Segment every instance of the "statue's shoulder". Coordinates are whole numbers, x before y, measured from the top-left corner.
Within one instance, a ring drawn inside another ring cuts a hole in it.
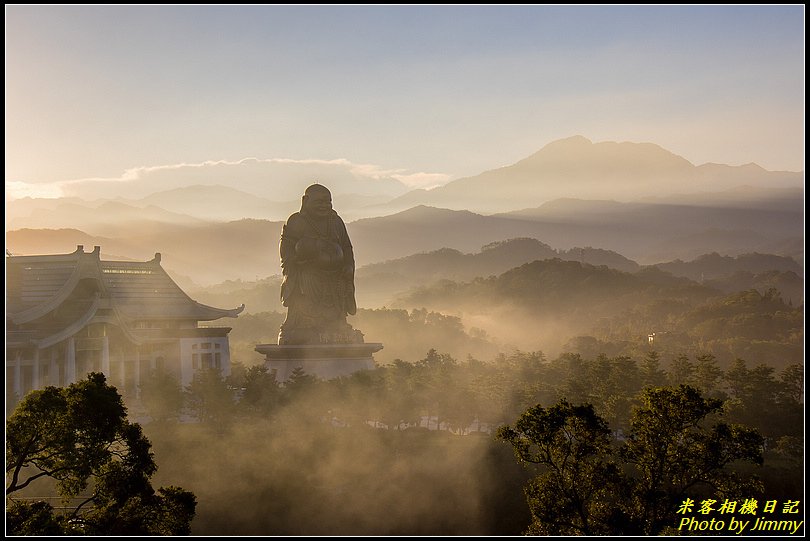
[[[306,223],[304,217],[298,212],[291,214],[285,223],[283,229],[283,234],[290,236],[297,237],[303,234],[306,229]]]
[[[351,246],[351,242],[349,238],[347,227],[341,217],[333,210],[332,221],[333,224],[332,229],[336,234],[341,243],[341,244]]]
[[[333,209],[332,211],[331,218],[333,221],[345,227],[345,223],[344,222],[337,212]]]
[[[304,218],[300,212],[295,212],[289,216],[285,224],[288,227],[294,228],[299,226],[304,223]]]

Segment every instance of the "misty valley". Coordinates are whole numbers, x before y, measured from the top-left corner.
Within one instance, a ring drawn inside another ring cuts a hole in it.
[[[710,254],[689,260],[644,267],[614,252],[592,248],[557,251],[535,239],[519,238],[491,244],[472,254],[445,249],[359,268],[356,287],[368,298],[394,292],[386,306],[360,308],[350,321],[369,338],[385,343],[375,369],[324,382],[301,371],[280,385],[254,349],[257,343],[273,342],[284,317],[278,298],[279,278],[227,282],[193,292],[198,301],[228,307],[244,301],[254,308],[230,322],[231,369],[228,377],[215,370],[200,371],[186,389],[169,373],[156,372],[142,382],[140,397],[123,394],[132,418],[141,421],[155,453],[157,483],[181,485],[197,497],[194,535],[519,535],[533,519],[522,489],[543,467],[520,465],[509,446],[495,436],[498,428],[514,422],[529,407],[565,400],[573,404],[593,404],[596,413],[608,423],[616,447],[624,442],[643,388],[687,384],[726,405],[718,419],[757,429],[765,439],[762,466],[738,462],[727,467],[744,478],[758,479],[745,494],[771,500],[797,500],[802,493],[803,439],[803,283],[800,266],[790,257],[756,254],[729,256]]]
[[[63,407],[66,417],[82,409],[70,406],[82,392],[102,394],[126,406],[115,442],[138,448],[155,485],[182,487],[151,499],[162,529],[128,531],[183,532],[195,535],[675,535],[684,517],[677,509],[685,500],[723,502],[756,500],[793,517],[804,493],[804,173],[766,171],[753,164],[735,167],[712,164],[697,166],[652,144],[597,143],[575,137],[554,142],[520,162],[428,190],[406,190],[391,178],[378,182],[321,163],[322,172],[335,172],[335,206],[344,216],[354,246],[357,310],[347,320],[368,342],[383,343],[373,369],[325,380],[299,369],[281,383],[256,350],[257,344],[276,344],[285,315],[280,296],[279,240],[284,218],[298,206],[295,163],[273,170],[277,186],[248,193],[222,180],[246,164],[217,164],[215,182],[173,186],[170,170],[146,181],[170,188],[144,197],[92,199],[87,192],[54,200],[24,198],[7,205],[7,255],[68,254],[78,245],[101,246],[85,257],[105,255],[108,275],[151,274],[162,264],[177,300],[197,307],[240,307],[198,331],[219,336],[185,382],[153,362],[153,369],[115,390],[105,386],[129,381],[124,361],[116,378],[91,380],[49,396],[48,408],[7,388],[7,417],[20,428],[41,422],[49,408]],[[15,498],[58,497],[68,484],[74,507],[90,489],[56,477],[15,491]],[[24,508],[13,516],[22,530],[46,524],[45,515]],[[104,521],[137,515],[110,496]],[[217,369],[213,351],[229,348],[228,370]],[[123,417],[141,425],[143,441]],[[108,259],[142,266],[130,271]],[[156,471],[152,471],[146,452],[150,443]],[[173,513],[188,520],[183,525],[171,521]],[[732,508],[727,517],[747,518]]]
[[[386,343],[377,360],[414,359],[435,347],[462,360],[469,355],[487,361],[499,353],[540,350],[553,357],[563,352],[639,356],[654,348],[667,360],[681,354],[712,353],[724,365],[738,358],[752,358],[779,367],[803,361],[803,281],[801,268],[792,258],[754,254],[731,257],[708,254],[689,262],[680,261],[643,267],[612,252],[588,248],[559,253],[535,239],[516,239],[487,246],[476,255],[442,250],[360,268],[356,274],[361,308],[352,319],[369,338]],[[253,351],[253,344],[271,342],[283,316],[278,294],[279,279],[270,278],[256,282],[229,282],[196,291],[195,296],[201,301],[226,306],[252,299],[253,310],[232,322],[231,346],[247,364],[261,359]],[[368,300],[376,300],[378,308],[369,308]]]

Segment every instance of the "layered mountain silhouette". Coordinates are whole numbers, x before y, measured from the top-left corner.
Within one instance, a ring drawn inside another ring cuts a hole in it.
[[[685,159],[651,143],[608,142],[594,143],[582,136],[575,136],[550,143],[536,153],[512,165],[484,172],[475,176],[458,179],[436,189],[410,192],[380,208],[390,211],[400,210],[417,205],[426,205],[485,213],[515,210],[517,205],[529,207],[560,198],[635,200],[639,198],[673,193],[686,194],[697,191],[718,191],[744,185],[769,188],[802,187],[803,173],[767,171],[754,164],[735,166],[715,164],[694,165]]]
[[[392,194],[401,193],[389,177],[376,188],[368,177],[355,180],[346,166],[335,179],[333,192],[336,210],[344,217],[354,244],[358,267],[444,249],[454,250],[462,256],[478,252],[485,245],[516,238],[540,239],[558,254],[582,247],[595,247],[644,265],[680,259],[689,260],[712,251],[727,257],[751,252],[770,253],[803,261],[803,173],[765,171],[757,166],[696,165],[651,143],[595,143],[579,136],[553,142],[519,163],[458,180],[430,191],[416,190],[391,200]],[[77,244],[101,245],[104,255],[143,260],[160,251],[168,268],[204,285],[235,279],[250,280],[279,273],[277,246],[282,222],[300,207],[299,186],[311,181],[300,179],[275,191],[271,186],[280,176],[264,185],[258,195],[232,186],[251,169],[261,170],[259,160],[236,164],[218,165],[205,169],[205,179],[195,176],[201,168],[187,167],[178,170],[161,169],[148,173],[147,185],[170,187],[183,180],[187,185],[160,190],[142,199],[24,199],[7,202],[7,250],[20,254],[72,252]],[[300,164],[273,163],[274,172],[335,171],[336,164],[308,170]],[[215,185],[211,174],[222,173],[221,185]]]
[[[558,250],[594,247],[617,253],[640,264],[653,264],[677,259],[690,260],[703,254],[714,252],[727,256],[756,252],[788,256],[801,260],[803,256],[803,213],[750,209],[721,209],[706,207],[589,202],[567,200],[548,204],[548,208],[491,216],[422,206],[389,216],[358,220],[347,224],[354,245],[358,266],[449,248],[464,253],[477,252],[483,245],[521,237],[539,239]],[[147,221],[111,223],[96,230],[108,234],[92,234],[76,229],[22,229],[9,231],[6,236],[7,247],[13,254],[70,253],[77,244],[100,245],[104,254],[135,259],[150,258],[156,252],[163,253],[166,266],[203,284],[220,282],[229,279],[253,279],[279,273],[278,246],[282,223],[263,220],[242,220],[222,223],[193,220],[185,223]],[[577,210],[559,212],[560,207]]]
[[[742,254],[736,257],[722,256],[716,253],[706,254],[688,262],[677,260],[655,265],[660,269],[678,276],[684,276],[694,280],[705,280],[726,277],[737,272],[760,273],[773,270],[785,272],[803,273],[803,268],[793,259],[788,257],[756,253]]]
[[[406,257],[368,265],[359,268],[356,274],[358,299],[363,306],[376,306],[388,304],[399,294],[416,287],[441,280],[469,281],[475,278],[497,275],[531,261],[556,258],[586,262],[593,265],[605,265],[619,270],[632,271],[640,269],[638,264],[614,252],[590,247],[566,250],[557,250],[536,239],[528,238],[516,238],[484,245],[478,253],[464,253],[458,250],[446,248],[430,252],[416,254]]]
[[[577,262],[596,267],[604,267],[629,273],[640,272],[649,279],[656,275],[648,269],[664,270],[664,276],[683,277],[726,292],[754,289],[765,291],[770,288],[778,289],[784,298],[795,303],[802,303],[803,270],[797,261],[789,257],[755,253],[742,254],[735,257],[723,256],[716,253],[705,254],[691,261],[676,260],[645,267],[613,251],[590,247],[577,247],[567,250],[558,250],[536,239],[516,238],[483,246],[477,253],[467,253],[447,248],[364,266],[357,270],[358,298],[363,306],[390,305],[393,299],[409,290],[444,280],[467,282],[476,278],[494,276],[533,261],[554,259]]]
[[[79,229],[89,234],[106,235],[126,235],[166,225],[199,225],[207,221],[151,204],[146,203],[140,204],[118,200],[101,200],[89,202],[77,198],[55,199],[37,199],[25,198],[8,205],[7,220],[12,229]]]
[[[803,244],[803,212],[789,207],[782,211],[772,210],[680,205],[663,205],[565,199],[551,202],[535,209],[485,216],[466,211],[457,211],[421,206],[389,216],[355,221],[348,225],[358,253],[364,263],[395,258],[422,251],[430,251],[448,247],[467,252],[474,251],[483,244],[518,237],[536,238],[560,249],[569,249],[579,246],[594,246],[617,252],[642,264],[650,264],[679,258],[689,259],[715,251],[729,256],[749,252],[776,253],[800,258],[803,252],[796,243]]]
[[[685,159],[651,143],[609,142],[594,143],[582,136],[575,136],[550,143],[534,154],[514,164],[456,180],[435,189],[406,191],[404,186],[386,176],[376,180],[354,173],[345,165],[252,160],[231,164],[158,168],[145,172],[139,182],[156,190],[140,200],[109,196],[133,183],[88,181],[81,192],[85,197],[70,200],[74,205],[97,209],[104,201],[115,201],[137,208],[155,206],[176,214],[204,220],[225,221],[246,218],[283,220],[299,206],[300,194],[308,183],[320,181],[332,189],[336,207],[347,220],[393,214],[421,205],[487,214],[537,207],[551,200],[562,198],[615,200],[627,202],[647,198],[650,203],[677,193],[681,204],[700,205],[703,200],[716,207],[741,202],[747,209],[752,204],[792,195],[779,189],[791,188],[803,191],[803,173],[767,171],[754,164],[735,166],[716,164],[693,165]],[[22,199],[7,205],[8,229],[44,227],[33,214],[44,209],[51,212],[49,227],[80,227],[77,210],[66,208],[62,219],[61,201],[49,199]],[[735,188],[737,193],[721,193]]]
[[[283,221],[300,207],[300,198],[283,201],[275,201],[226,186],[216,185],[196,185],[158,192],[141,199],[104,199],[89,201],[74,197],[53,199],[22,198],[7,206],[7,222],[11,229],[34,228],[76,228],[93,234],[108,234],[113,230],[142,227],[149,223],[198,225],[205,222],[228,222],[247,218],[274,221]],[[334,197],[335,208],[347,208],[349,212],[340,212],[346,221],[364,216],[364,212],[356,210],[388,199],[383,196],[348,194],[339,194]]]
[[[519,238],[488,244],[473,254],[447,248],[360,267],[356,273],[357,296],[359,305],[367,308],[389,306],[412,291],[444,281],[465,282],[497,276],[528,263],[546,260],[569,261],[592,267],[597,275],[610,269],[636,275],[646,283],[662,285],[683,284],[683,278],[725,293],[754,289],[764,292],[772,288],[778,290],[783,298],[797,306],[803,302],[803,270],[795,260],[786,257],[753,253],[734,257],[706,254],[691,261],[677,260],[645,267],[614,252],[591,247],[557,250],[537,239]],[[278,297],[280,276],[256,281],[230,281],[204,288],[194,288],[194,296],[207,303],[225,305],[248,300],[248,312],[283,311]]]
[[[394,307],[422,307],[429,310],[461,316],[468,326],[479,326],[490,335],[515,343],[518,348],[544,347],[544,351],[554,351],[570,339],[577,337],[597,337],[618,344],[624,343],[625,351],[640,353],[650,330],[670,338],[670,345],[681,351],[687,350],[699,342],[701,351],[711,351],[727,360],[755,355],[760,361],[780,366],[790,363],[801,363],[803,358],[803,309],[787,300],[776,290],[732,289],[729,295],[713,286],[670,274],[655,267],[649,267],[633,273],[554,258],[525,264],[498,275],[464,282],[444,280],[413,289],[395,302]],[[668,347],[664,338],[656,347]]]

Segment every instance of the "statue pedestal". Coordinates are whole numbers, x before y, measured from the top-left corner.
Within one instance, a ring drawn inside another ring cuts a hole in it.
[[[271,373],[275,369],[277,381],[282,382],[287,380],[295,368],[300,367],[307,373],[325,379],[330,379],[350,374],[362,370],[375,368],[373,354],[383,348],[382,343],[361,343],[357,344],[330,344],[296,345],[258,344],[254,350],[265,355],[265,365]]]

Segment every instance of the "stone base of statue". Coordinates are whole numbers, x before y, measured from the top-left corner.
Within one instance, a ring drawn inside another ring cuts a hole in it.
[[[308,374],[324,379],[331,379],[351,374],[358,371],[376,368],[372,354],[384,348],[381,343],[356,343],[350,344],[279,345],[275,344],[260,344],[255,347],[255,351],[265,355],[265,365],[271,373],[275,371],[277,381],[282,382],[286,381],[295,369],[300,367]]]

